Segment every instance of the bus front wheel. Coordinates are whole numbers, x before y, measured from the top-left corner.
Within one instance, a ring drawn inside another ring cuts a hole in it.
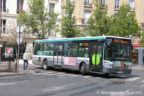
[[[80,71],[82,75],[86,75],[87,73],[87,68],[85,63],[83,63],[80,68]]]
[[[43,65],[43,69],[45,70],[49,69],[48,68],[47,60],[44,60]]]

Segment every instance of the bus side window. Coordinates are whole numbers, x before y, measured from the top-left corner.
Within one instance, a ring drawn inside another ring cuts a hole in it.
[[[81,43],[79,44],[79,48],[78,51],[79,49],[78,53],[78,57],[88,57],[88,43]],[[86,45],[85,46],[85,44],[86,44]]]
[[[88,48],[85,48],[84,55],[84,57],[88,57]]]
[[[43,53],[42,48],[42,44],[38,43],[40,44],[36,44],[35,49],[35,55],[42,55],[42,51]]]
[[[68,56],[72,57],[76,57],[78,52],[78,44],[76,43],[69,43]]]

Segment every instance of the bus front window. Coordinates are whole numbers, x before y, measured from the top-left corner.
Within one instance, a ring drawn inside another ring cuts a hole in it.
[[[106,46],[106,51],[105,58],[106,60],[119,61],[130,61],[131,53],[130,55],[131,48],[129,44],[123,44],[117,43],[113,43],[111,44]]]

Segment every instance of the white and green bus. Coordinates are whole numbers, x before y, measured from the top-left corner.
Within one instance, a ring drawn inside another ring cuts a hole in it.
[[[88,37],[72,38],[54,39],[42,40],[38,40],[34,41],[34,54],[32,60],[33,64],[42,66],[44,70],[50,67],[62,69],[78,70],[79,71],[83,74],[85,74],[89,72],[104,74],[117,74],[121,73],[126,74],[130,74],[131,72],[131,57],[132,47],[131,40],[128,38],[109,36],[103,36],[99,37]]]

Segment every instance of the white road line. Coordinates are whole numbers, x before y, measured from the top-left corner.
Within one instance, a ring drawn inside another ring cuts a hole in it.
[[[74,85],[72,84],[68,84],[63,86],[59,86],[48,88],[41,91],[45,92],[54,91],[58,90],[67,89],[65,88],[71,85]]]
[[[126,79],[126,81],[134,81],[140,79],[140,77],[136,77],[132,78]]]
[[[58,90],[65,89],[64,86],[59,86],[61,87],[55,87],[42,90],[45,92],[54,91]]]
[[[0,86],[2,86],[13,85],[17,83],[8,83],[0,82]]]
[[[85,78],[91,78],[93,76],[82,76]]]

